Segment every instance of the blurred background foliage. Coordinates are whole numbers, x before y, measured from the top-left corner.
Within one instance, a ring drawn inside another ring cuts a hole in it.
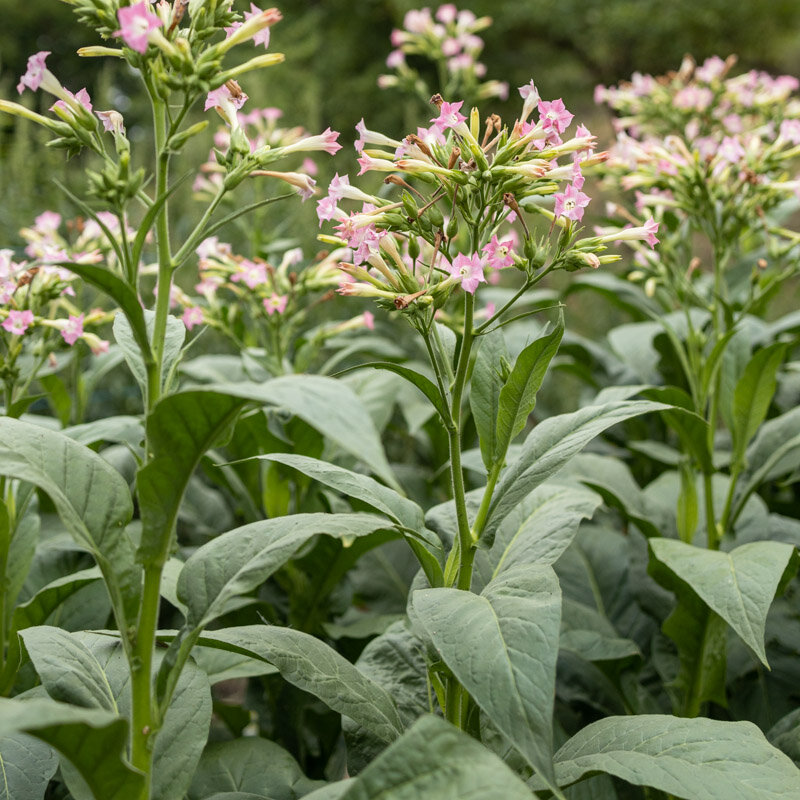
[[[495,102],[491,110],[509,118],[519,108],[515,88],[533,78],[545,98],[563,97],[566,105],[603,137],[605,114],[592,105],[592,90],[597,83],[613,84],[637,71],[658,74],[677,67],[686,52],[701,60],[710,55],[739,55],[739,69],[759,68],[775,73],[800,74],[800,3],[792,0],[597,0],[462,0],[456,5],[493,18],[494,25],[482,33],[487,77],[507,81],[513,89],[508,103]],[[247,107],[276,106],[284,109],[283,125],[302,125],[314,133],[329,126],[342,132],[343,151],[320,164],[319,184],[324,187],[333,172],[353,172],[354,125],[364,116],[370,128],[401,136],[431,115],[426,107],[394,90],[380,91],[375,80],[384,72],[391,28],[400,26],[407,10],[424,5],[410,0],[294,0],[278,4],[285,18],[273,31],[270,50],[286,53],[286,63],[243,78],[242,83],[251,100]],[[74,53],[80,46],[100,42],[97,36],[74,21],[70,6],[57,0],[0,0],[0,96],[17,100],[16,83],[31,52],[52,50],[48,65],[72,92],[86,85],[98,109],[114,107],[125,115],[130,138],[146,138],[146,110],[139,102],[133,77],[112,60],[81,59]],[[0,247],[17,244],[17,230],[46,207],[71,213],[54,187],[51,178],[63,179],[79,191],[81,158],[65,165],[63,153],[43,148],[45,131],[7,117],[0,120]],[[318,229],[312,203],[305,203],[299,218],[309,245]],[[26,93],[24,102],[50,106],[50,99]],[[245,9],[250,3],[236,0],[236,8]],[[204,159],[204,149],[188,155]]]

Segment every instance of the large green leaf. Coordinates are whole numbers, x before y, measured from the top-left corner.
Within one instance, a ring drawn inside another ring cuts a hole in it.
[[[533,490],[503,521],[499,527],[489,557],[494,569],[493,578],[505,570],[518,564],[553,564],[570,544],[582,519],[592,517],[602,499],[595,493],[578,487],[546,483]]]
[[[189,800],[204,800],[218,793],[240,792],[267,800],[294,800],[321,786],[321,782],[306,778],[294,758],[285,750],[273,742],[261,738],[249,737],[228,741],[211,743],[204,751],[187,796]]]
[[[261,383],[244,382],[233,384],[211,385],[206,389],[264,404],[280,407],[302,419],[337,445],[360,460],[389,485],[402,492],[386,459],[378,432],[358,396],[341,381],[326,377],[309,375],[286,375]]]
[[[537,394],[551,361],[557,352],[564,330],[562,315],[556,328],[552,332],[537,339],[525,348],[518,356],[511,371],[500,392],[496,421],[495,449],[492,458],[492,466],[503,461],[510,443],[525,426],[529,415],[535,407]]]
[[[71,634],[56,628],[43,626],[26,630],[22,635],[31,658],[45,688],[52,698],[91,708],[104,708],[118,715],[130,717],[130,675],[127,660],[118,641],[108,636],[86,633]],[[153,796],[165,800],[182,800],[207,739],[211,715],[211,699],[208,681],[204,672],[190,662],[183,670],[156,740],[154,758]],[[72,792],[77,798],[80,793],[73,777],[66,774]]]
[[[497,447],[497,431],[500,397],[504,382],[503,368],[510,360],[502,329],[496,329],[481,338],[474,365],[470,387],[470,408],[478,435],[482,459],[487,470],[491,469]]]
[[[548,418],[535,427],[525,441],[518,459],[507,467],[501,478],[491,503],[486,530],[487,536],[491,536],[502,521],[525,496],[557,471],[592,439],[611,426],[641,414],[670,408],[664,404],[645,401],[618,401],[599,406],[590,406],[571,413]]]
[[[342,539],[345,543],[392,526],[386,518],[370,514],[332,514],[316,513],[286,516],[249,524],[219,536],[201,547],[187,560],[179,576],[177,587],[178,599],[187,606],[187,625],[191,628],[201,628],[228,610],[228,603],[258,586],[292,557],[302,545],[314,536],[327,535]]]
[[[301,455],[274,453],[255,457],[289,466],[327,486],[365,503],[394,520],[403,530],[404,536],[422,564],[431,585],[442,585],[443,580],[441,566],[444,562],[444,554],[441,542],[436,535],[425,528],[423,511],[420,506],[370,477],[320,460]]]
[[[561,606],[561,597],[557,577],[550,566],[523,564],[511,567],[489,583],[480,595],[453,589],[430,589],[413,592],[408,611],[412,621],[432,644],[451,671],[497,728],[540,774],[552,789],[556,788],[552,764],[552,721]]]
[[[248,401],[220,393],[196,390],[168,395],[157,404],[146,420],[147,447],[150,452],[150,460],[137,472],[137,489],[143,528],[139,557],[145,563],[164,563],[169,556],[175,522],[186,487],[198,463],[206,451],[230,433],[231,425]]]
[[[571,784],[590,772],[606,772],[635,785],[649,786],[685,800],[794,800],[800,796],[800,772],[788,757],[768,743],[761,731],[750,722],[725,722],[702,718],[686,719],[662,715],[607,717],[583,728],[556,753],[556,774],[561,785]]]
[[[656,557],[694,590],[703,601],[733,628],[764,664],[768,666],[764,645],[764,631],[767,615],[782,577],[796,548],[789,544],[767,541],[744,544],[727,553],[700,548],[675,540],[659,538],[649,541]]]
[[[733,439],[733,457],[734,463],[742,458],[749,443],[766,417],[769,406],[775,393],[777,372],[783,360],[786,348],[785,344],[777,343],[758,350],[747,365],[735,388],[733,399],[733,418],[734,426],[731,432]]]
[[[428,716],[421,719],[401,738],[390,746],[338,795],[320,790],[314,794],[322,800],[338,796],[341,800],[464,800],[485,800],[490,797],[505,800],[532,800],[536,795],[496,756],[480,743],[439,718]]]
[[[50,496],[65,526],[76,541],[91,552],[103,574],[121,630],[126,630],[138,611],[139,572],[135,565],[134,550],[125,528],[132,515],[133,508],[127,484],[117,471],[97,454],[59,433],[28,423],[2,417],[0,421],[0,474],[34,484]]]
[[[140,800],[144,789],[144,778],[127,764],[123,756],[127,741],[127,721],[105,710],[80,708],[48,699],[21,700],[0,698],[0,739],[20,733],[27,733],[40,739],[62,754],[71,764],[88,786],[96,800]]]
[[[202,644],[217,644],[238,652],[260,658],[274,665],[288,682],[317,697],[332,709],[348,717],[387,743],[399,737],[403,729],[394,701],[384,689],[361,673],[356,667],[323,642],[313,636],[289,628],[261,625],[222,629],[205,633]]]
[[[54,750],[43,742],[24,734],[11,734],[0,738],[0,800],[43,800],[48,785],[58,766],[58,757]]]

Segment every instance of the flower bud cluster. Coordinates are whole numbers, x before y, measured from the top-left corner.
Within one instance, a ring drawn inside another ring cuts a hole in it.
[[[483,81],[487,68],[478,59],[485,43],[477,33],[491,25],[492,21],[489,17],[477,17],[469,10],[458,10],[454,4],[441,5],[433,15],[429,8],[408,11],[404,18],[403,29],[392,30],[391,43],[394,48],[387,58],[387,65],[394,73],[380,76],[378,83],[381,88],[397,87],[426,99],[432,92],[418,70],[408,63],[407,56],[420,57],[434,61],[439,69],[442,84],[441,91],[447,95],[464,97],[473,102],[495,97],[506,100],[510,89],[507,83],[494,80]]]
[[[571,136],[567,132],[573,117],[561,100],[541,101],[533,82],[521,88],[522,113],[509,128],[496,115],[488,116],[481,135],[477,108],[472,110],[469,120],[461,113],[463,102],[450,103],[437,95],[431,101],[439,110],[431,125],[398,141],[358,124],[359,175],[372,171],[387,175],[384,181],[397,189],[397,198],[380,197],[350,184],[348,176],[336,176],[318,207],[319,222],[333,221],[337,236],[320,238],[348,247],[351,257],[338,265],[344,275],[339,290],[342,294],[372,297],[385,307],[399,309],[410,316],[440,308],[457,287],[471,294],[494,273],[513,267],[525,276],[526,285],[532,285],[544,271],[599,266],[617,258],[603,254],[608,240],[601,236],[579,239],[580,223],[590,198],[583,192],[584,170],[604,161],[606,153],[595,153],[595,137],[581,124]],[[657,225],[650,221],[648,230],[638,229],[639,238],[654,243]],[[356,212],[345,211],[339,204],[346,200],[361,204]],[[540,234],[530,226],[537,217],[546,227]]]

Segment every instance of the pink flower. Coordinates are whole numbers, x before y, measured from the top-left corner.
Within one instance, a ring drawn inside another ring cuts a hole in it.
[[[18,93],[22,94],[26,86],[33,91],[38,90],[48,70],[45,65],[46,57],[50,55],[50,51],[39,51],[29,57],[25,74],[21,76],[20,81],[17,86]]]
[[[46,237],[51,236],[56,233],[61,223],[62,219],[61,215],[56,212],[48,211],[44,211],[34,219],[34,230]]]
[[[66,90],[67,94],[79,105],[83,107],[90,115],[93,109],[90,97],[86,88],[82,88],[75,94]],[[59,100],[49,110],[59,109],[74,115],[74,109],[69,107],[64,100]]]
[[[370,311],[366,311],[362,314],[364,327],[370,330],[374,330],[374,316]]]
[[[263,305],[269,316],[271,316],[275,313],[282,314],[285,310],[288,300],[288,295],[278,295],[274,292],[270,297],[263,300]]]
[[[590,203],[590,198],[573,185],[568,185],[563,193],[557,193],[555,196],[555,203],[554,212],[557,217],[562,216],[571,220],[580,221],[583,216],[583,209]]]
[[[569,125],[574,115],[567,111],[561,98],[553,101],[539,101],[537,106],[541,120],[546,130],[550,130],[559,134],[565,131]]]
[[[454,128],[465,121],[466,117],[458,112],[463,104],[463,100],[456,103],[441,102],[440,110],[440,114],[438,118],[433,118],[430,120],[441,133],[448,128]]]
[[[120,29],[114,32],[113,35],[122,37],[123,41],[132,49],[142,54],[147,51],[149,32],[162,26],[162,21],[158,16],[150,12],[148,3],[143,0],[133,5],[118,9],[118,18],[120,25]]]
[[[185,308],[182,316],[182,320],[187,330],[192,330],[195,326],[203,324],[204,321],[202,309],[197,306],[191,306]]]
[[[800,120],[794,119],[784,119],[780,125],[780,137],[789,141],[791,144],[796,145],[800,144]]]
[[[84,314],[77,316],[70,315],[67,322],[60,332],[65,342],[71,346],[84,334],[83,326]]]
[[[510,239],[500,242],[495,234],[489,243],[485,244],[482,249],[486,256],[488,266],[494,269],[500,269],[511,265],[514,263],[511,251],[513,243]]]
[[[237,110],[241,109],[249,97],[242,92],[238,93],[235,97],[225,83],[219,88],[208,93],[203,110],[208,110],[214,107],[225,109],[226,104],[230,104]]]
[[[13,280],[0,281],[0,304],[5,305],[10,303],[17,288],[17,282]]]
[[[237,272],[231,276],[231,281],[235,283],[243,281],[249,289],[253,289],[262,284],[266,283],[267,279],[266,266],[262,263],[257,263],[244,258],[237,266]]]
[[[104,131],[119,134],[125,134],[125,128],[122,115],[114,109],[111,110],[95,112],[98,117],[101,121],[103,125]]]
[[[484,266],[483,259],[476,253],[471,256],[467,256],[463,254],[458,254],[450,265],[444,265],[450,275],[458,279],[464,291],[473,295],[479,284],[487,281],[483,273]]]
[[[337,216],[338,208],[337,201],[333,196],[330,195],[323,198],[317,202],[317,214],[319,221],[319,225],[321,228],[323,221],[330,220]]]
[[[643,226],[644,236],[644,240],[654,249],[655,244],[659,242],[655,235],[658,231],[659,225],[651,216]]]
[[[29,326],[33,323],[34,317],[32,311],[28,310],[21,311],[11,310],[1,326],[8,332],[14,335],[23,335]]]
[[[306,157],[301,164],[300,171],[304,172],[311,176],[317,175],[318,171],[318,167],[316,163],[310,158]]]
[[[256,32],[252,39],[253,43],[257,45],[262,44],[264,45],[265,49],[268,48],[270,40],[270,27],[268,26]],[[250,5],[250,12],[244,11],[245,22],[255,17],[258,17],[265,13],[252,3]]]
[[[216,236],[205,238],[196,249],[196,253],[200,259],[207,259],[212,257],[220,259],[231,255],[232,251],[231,244],[220,242]]]
[[[287,154],[292,152],[305,151],[326,151],[329,155],[333,155],[343,147],[337,141],[340,134],[336,131],[333,131],[328,127],[323,133],[305,138],[284,147],[283,152]]]

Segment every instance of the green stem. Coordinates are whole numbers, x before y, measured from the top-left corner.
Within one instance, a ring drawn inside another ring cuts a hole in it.
[[[491,502],[496,484],[502,469],[504,457],[494,464],[489,472],[486,485],[479,509],[472,527],[471,536],[473,541],[477,542],[480,538],[486,523]]]

